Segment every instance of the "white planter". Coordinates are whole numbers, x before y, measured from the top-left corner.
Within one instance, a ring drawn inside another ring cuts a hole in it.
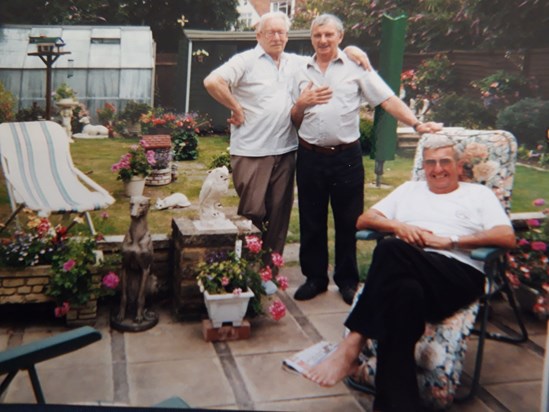
[[[124,183],[125,195],[129,197],[136,196],[142,196],[144,189],[146,181],[144,177],[140,176],[132,176],[130,181]]]
[[[254,295],[252,291],[244,292],[238,295],[232,294],[209,294],[206,290],[204,293],[204,300],[208,312],[209,318],[212,322],[214,328],[221,327],[224,322],[231,322],[233,326],[240,326],[247,310],[249,301]]]

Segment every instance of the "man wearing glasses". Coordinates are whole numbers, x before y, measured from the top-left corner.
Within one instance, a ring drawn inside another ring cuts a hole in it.
[[[237,54],[205,78],[204,86],[213,98],[232,111],[229,120],[231,130],[230,151],[234,186],[240,198],[238,214],[247,217],[262,231],[264,247],[275,252],[283,253],[293,201],[295,162],[297,146],[297,135],[290,118],[292,103],[291,89],[294,75],[306,61],[305,57],[283,52],[288,40],[290,21],[284,13],[274,12],[262,16],[256,28],[257,46],[253,49]],[[365,53],[353,47],[355,60],[360,60],[362,66],[370,67]],[[330,97],[330,91],[325,88],[316,91],[317,103],[321,103]]]

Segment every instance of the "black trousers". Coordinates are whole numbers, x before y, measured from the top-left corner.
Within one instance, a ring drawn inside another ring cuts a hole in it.
[[[315,152],[300,146],[298,150],[296,169],[300,224],[300,263],[302,272],[307,278],[322,286],[328,284],[328,208],[331,204],[335,228],[335,260],[334,281],[340,288],[346,286],[355,287],[358,282],[358,271],[356,259],[356,247],[355,230],[356,220],[363,211],[364,201],[364,172],[360,145],[357,144],[344,150],[331,154]]]
[[[415,345],[424,332],[426,322],[439,322],[478,299],[484,292],[484,274],[471,266],[437,253],[427,252],[396,238],[387,238],[380,241],[376,247],[363,291],[356,305],[345,322],[348,328],[366,337],[376,339],[378,343],[378,353],[376,373],[376,396],[374,408],[385,411],[417,411],[421,410],[416,373],[416,365],[414,355]]]

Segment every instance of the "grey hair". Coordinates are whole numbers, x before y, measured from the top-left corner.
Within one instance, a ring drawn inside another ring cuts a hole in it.
[[[455,142],[451,138],[446,135],[442,134],[430,134],[426,136],[423,142],[423,150],[430,149],[438,149],[442,148],[449,147],[453,148],[455,153],[456,158],[459,158],[461,154],[457,147]]]
[[[290,30],[291,22],[289,18],[285,13],[278,11],[276,12],[269,12],[262,15],[259,20],[256,26],[256,32],[261,32],[265,24],[268,20],[275,19],[279,19],[283,21],[286,27],[287,32],[288,31]]]
[[[337,16],[330,14],[325,13],[316,17],[312,22],[311,25],[311,31],[314,27],[318,26],[322,26],[330,23],[334,24],[337,30],[340,34],[344,34],[344,26],[342,21]]]

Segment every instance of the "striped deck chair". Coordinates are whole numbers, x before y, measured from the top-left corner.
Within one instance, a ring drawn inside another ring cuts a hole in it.
[[[50,121],[36,121],[34,122],[17,122],[0,124],[0,150],[1,162],[11,203],[12,213],[5,223],[5,227],[13,220],[22,208],[26,207],[45,217],[53,213],[77,213],[85,216],[91,232],[95,234],[93,223],[88,212],[94,210],[105,208],[114,203],[115,199],[104,189],[75,167],[71,157],[69,145],[65,130],[58,124]]]

